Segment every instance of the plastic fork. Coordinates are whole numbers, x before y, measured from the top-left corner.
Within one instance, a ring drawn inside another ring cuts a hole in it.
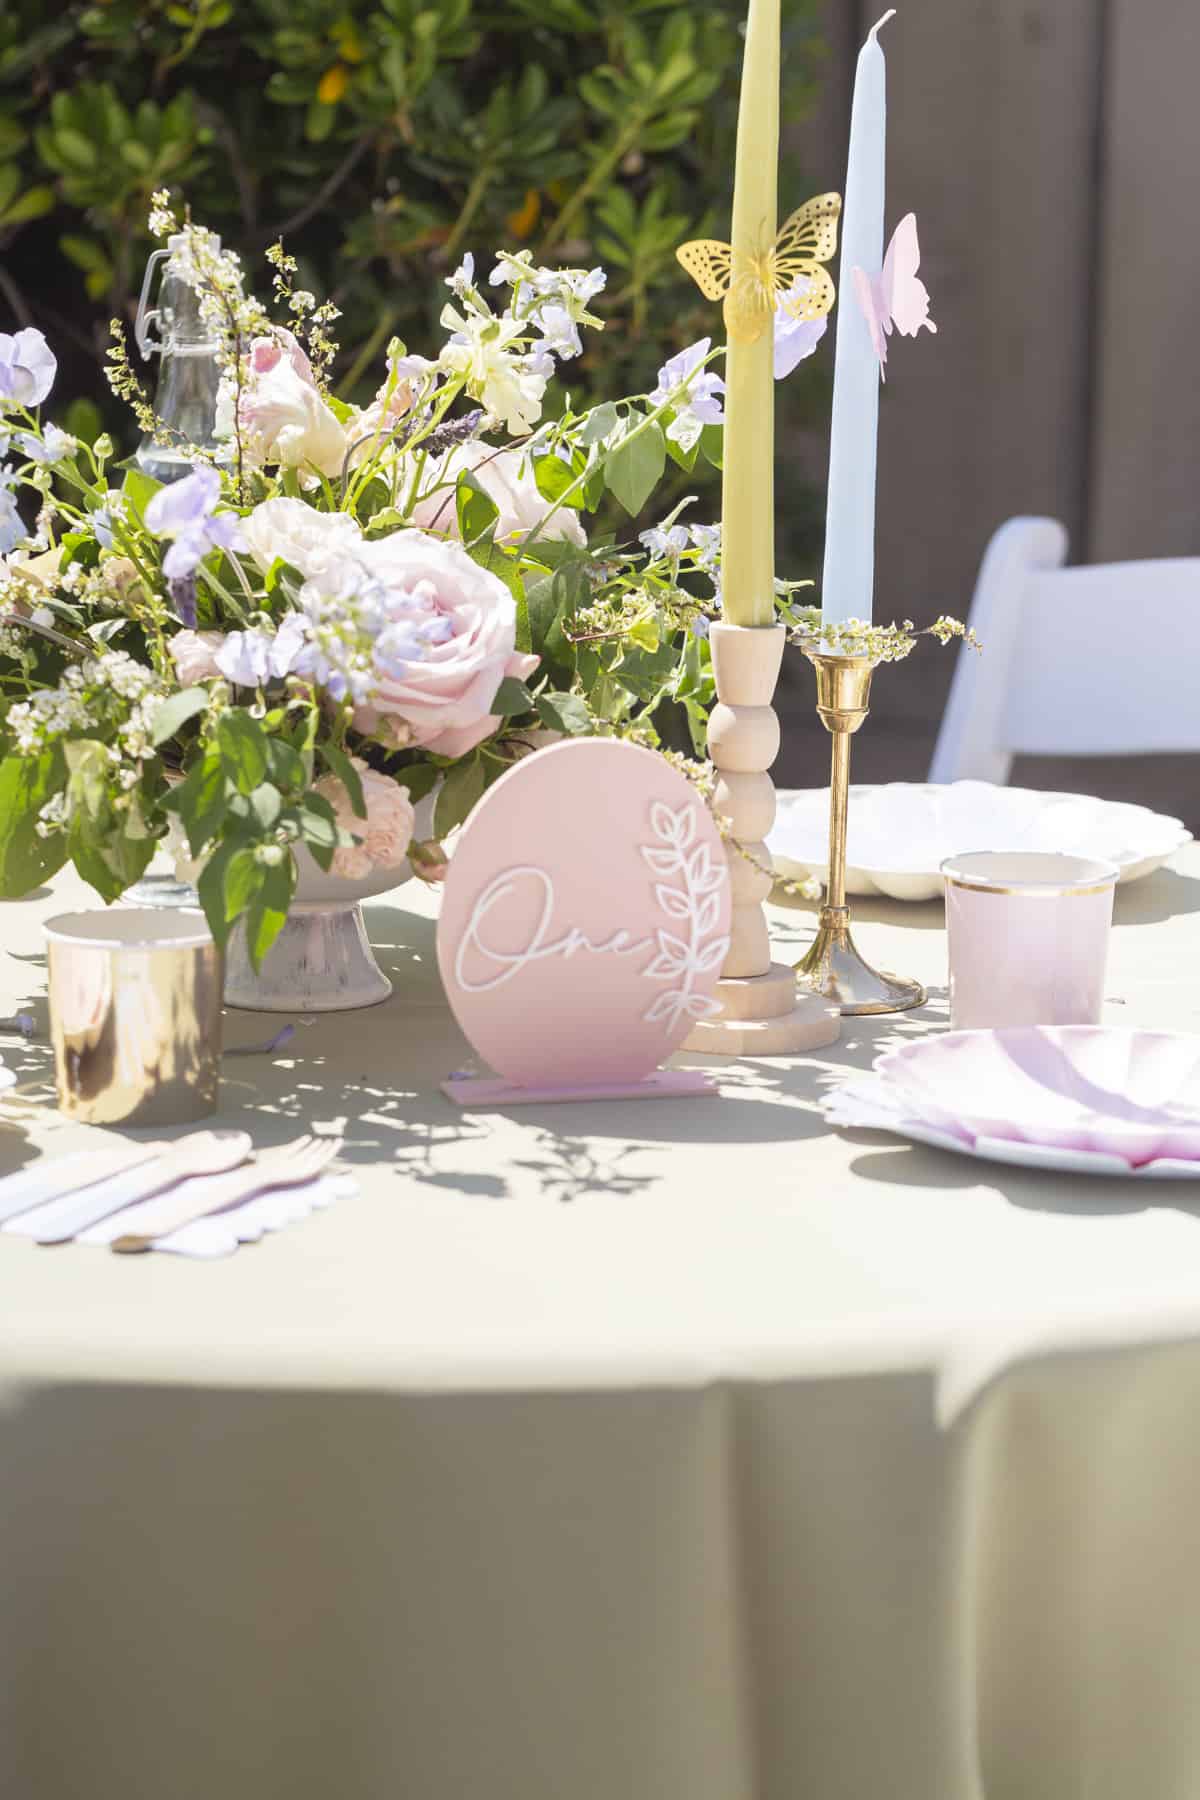
[[[17,1223],[16,1230],[44,1246],[67,1243],[84,1230],[128,1206],[195,1176],[217,1175],[244,1163],[254,1148],[249,1134],[240,1130],[216,1128],[197,1131],[174,1141],[147,1165],[113,1177],[35,1211]]]
[[[161,1239],[195,1220],[226,1210],[269,1190],[306,1184],[323,1171],[342,1149],[342,1139],[306,1136],[261,1154],[254,1164],[213,1180],[188,1184],[183,1188],[161,1196],[139,1220],[140,1230],[116,1237],[108,1247],[117,1254],[134,1254],[149,1251]]]

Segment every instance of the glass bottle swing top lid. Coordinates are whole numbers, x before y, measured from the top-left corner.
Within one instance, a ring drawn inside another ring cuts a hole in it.
[[[200,296],[190,277],[182,255],[187,241],[183,234],[175,234],[149,257],[137,310],[135,333],[139,350],[146,359],[158,352],[161,362],[153,410],[165,431],[144,438],[137,450],[137,464],[147,475],[164,484],[183,478],[193,471],[189,447],[221,452],[214,434],[220,376],[220,340],[201,316]],[[155,275],[162,264],[162,278],[156,305],[150,304]]]
[[[166,246],[152,252],[147,262],[135,322],[135,335],[139,351],[147,360],[156,350],[163,353],[178,349],[197,351],[202,348],[215,351],[219,346],[200,316],[199,297],[179,259],[187,244],[185,233],[171,235]],[[155,276],[160,264],[165,264],[158,304],[151,307],[150,300]],[[220,239],[212,233],[213,252],[220,253]]]

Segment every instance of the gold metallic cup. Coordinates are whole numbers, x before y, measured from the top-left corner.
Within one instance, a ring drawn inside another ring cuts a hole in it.
[[[927,993],[918,982],[873,969],[858,952],[850,933],[850,914],[845,895],[846,849],[851,735],[859,729],[868,714],[871,682],[876,664],[866,656],[831,654],[814,644],[801,646],[817,673],[817,711],[832,738],[828,882],[816,938],[803,959],[795,965],[801,983],[838,1006],[842,1016],[886,1014],[924,1005]]]
[[[216,1111],[221,1049],[222,957],[199,910],[124,908],[59,915],[44,925],[48,951],[50,1020],[60,1110],[83,1123],[164,1126],[196,1121]]]

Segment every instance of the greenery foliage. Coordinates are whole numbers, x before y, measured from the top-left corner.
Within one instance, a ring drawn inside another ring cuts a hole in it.
[[[337,392],[360,399],[367,370],[393,334],[413,342],[429,335],[445,297],[442,279],[464,251],[528,244],[539,262],[602,263],[611,271],[604,338],[572,372],[579,399],[643,389],[667,352],[721,326],[673,259],[683,238],[727,229],[744,0],[104,0],[94,5],[8,0],[0,12],[0,329],[35,322],[52,334],[64,366],[63,388],[109,411],[97,369],[112,315],[130,318],[150,241],[144,231],[150,193],[164,187],[185,190],[199,214],[252,262],[282,233],[301,256],[300,280],[343,308]],[[821,67],[812,0],[790,6],[785,36],[785,119],[801,116]],[[783,170],[781,201],[794,206],[805,194],[799,170]],[[804,406],[812,374],[794,387],[788,406]],[[87,429],[78,407],[69,425]]]

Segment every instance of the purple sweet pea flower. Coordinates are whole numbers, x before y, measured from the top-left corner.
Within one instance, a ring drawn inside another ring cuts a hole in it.
[[[809,320],[794,319],[784,308],[784,301],[802,297],[810,285],[807,278],[798,276],[786,296],[782,296],[776,307],[774,322],[774,374],[776,381],[786,378],[800,362],[812,354],[827,329],[828,319],[824,316]]]
[[[0,333],[0,407],[6,401],[27,408],[39,405],[51,391],[57,369],[57,361],[40,330],[30,327],[13,334]]]
[[[196,605],[197,585],[195,575],[190,575],[169,580],[168,587],[171,602],[182,625],[188,630],[194,630],[197,623],[197,609]]]
[[[215,656],[217,667],[227,680],[237,686],[254,687],[264,685],[270,679],[272,638],[264,632],[252,630],[228,633]]]
[[[272,680],[281,680],[289,673],[300,672],[308,648],[309,634],[308,623],[302,615],[291,611],[286,615],[274,636],[259,630],[229,632],[215,657],[217,668],[235,686],[262,687]]]
[[[178,580],[193,574],[205,554],[212,548],[235,550],[243,547],[238,522],[232,514],[216,514],[214,510],[220,499],[221,485],[219,473],[208,464],[195,465],[192,475],[157,491],[145,507],[145,524],[154,535],[172,540],[162,565],[168,580]]]
[[[119,515],[119,509],[123,503],[121,493],[116,490],[109,490],[106,496],[106,504],[96,509],[91,516],[94,534],[102,548],[112,549],[114,540],[113,525],[114,517]]]
[[[706,337],[681,351],[659,369],[657,387],[649,397],[652,404],[659,405],[666,401],[674,391],[686,383],[688,393],[680,398],[680,407],[688,410],[703,423],[718,423],[724,418],[720,397],[726,386],[719,376],[700,368],[711,349],[711,339]]]
[[[17,432],[14,440],[22,454],[42,467],[54,467],[76,451],[78,441],[49,421],[44,426],[40,437],[30,432]]]
[[[20,517],[13,495],[6,485],[0,484],[0,555],[5,555],[24,539],[27,530]]]
[[[687,451],[696,443],[705,425],[721,423],[724,417],[720,396],[725,392],[725,384],[720,377],[702,368],[712,340],[705,338],[684,349],[659,369],[657,388],[648,396],[652,405],[661,405],[682,387],[686,390],[674,400],[675,414],[666,431],[667,437]]]

